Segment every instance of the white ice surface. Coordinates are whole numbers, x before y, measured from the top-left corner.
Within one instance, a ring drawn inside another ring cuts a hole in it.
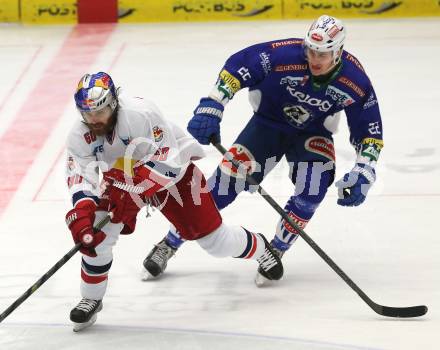
[[[118,241],[103,310],[96,324],[86,332],[74,335],[68,316],[70,310],[79,300],[79,253],[0,325],[0,349],[230,349],[440,349],[440,231],[438,227],[440,204],[440,125],[438,107],[440,99],[440,19],[435,19],[376,21],[346,20],[349,33],[346,48],[360,59],[373,82],[380,101],[385,133],[385,144],[378,169],[378,182],[364,205],[357,208],[343,208],[336,205],[336,191],[333,186],[306,231],[372,299],[381,304],[396,306],[426,304],[430,310],[424,318],[409,320],[389,319],[377,315],[300,239],[284,257],[285,277],[275,285],[257,290],[253,283],[256,262],[211,258],[195,243],[187,243],[170,263],[166,275],[159,281],[141,282],[139,274],[142,261],[151,248],[167,232],[167,223],[158,211],[149,219],[139,218],[137,232]],[[200,97],[208,93],[225,59],[239,49],[257,42],[303,35],[309,21],[273,22],[130,25],[119,25],[89,71],[109,70],[117,84],[134,94],[152,99],[168,117],[184,127]],[[5,309],[73,246],[63,216],[70,205],[64,184],[62,150],[68,130],[77,116],[73,103],[60,112],[60,121],[55,125],[41,125],[53,130],[0,221],[0,312]],[[2,26],[0,44],[2,82],[0,86],[0,135],[5,131],[71,28]],[[257,195],[243,194],[222,213],[226,221],[272,236],[278,215]],[[240,92],[227,108],[222,126],[222,142],[229,146],[251,115],[246,92]],[[283,206],[292,191],[286,163],[281,163],[264,181],[263,186]],[[338,162],[338,177],[351,168],[354,155],[349,145],[345,121],[335,137]],[[207,146],[208,158],[198,163],[208,176],[220,160],[218,152]],[[17,78],[39,47],[38,56],[18,83]]]

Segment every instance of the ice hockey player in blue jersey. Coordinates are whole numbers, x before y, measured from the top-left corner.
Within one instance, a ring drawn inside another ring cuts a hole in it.
[[[220,129],[224,108],[239,90],[248,88],[250,100],[254,113],[229,150],[235,157],[247,165],[248,172],[260,183],[284,155],[289,163],[291,180],[295,186],[295,191],[285,205],[285,210],[301,229],[305,227],[326,195],[327,189],[334,181],[335,169],[335,154],[332,134],[336,130],[341,110],[345,112],[350,133],[350,142],[357,152],[353,168],[335,184],[338,189],[338,204],[342,206],[357,206],[364,202],[368,191],[376,179],[375,168],[383,144],[382,125],[378,103],[372,84],[357,58],[343,49],[346,35],[346,28],[340,19],[324,15],[313,22],[304,39],[292,38],[257,44],[244,49],[229,57],[220,72],[217,82],[208,96],[201,99],[188,126],[188,130],[201,144],[208,145],[213,137],[220,141]],[[252,190],[229,162],[224,159],[209,180],[212,194],[219,209],[226,208],[242,190]],[[169,259],[184,241],[172,226],[169,233],[150,253],[144,261],[145,278],[162,274]],[[281,219],[271,244],[280,257],[289,249],[298,237],[296,230]],[[257,272],[256,285],[264,285],[265,279]]]

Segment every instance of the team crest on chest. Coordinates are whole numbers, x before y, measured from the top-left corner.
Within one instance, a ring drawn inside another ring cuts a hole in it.
[[[67,166],[70,171],[72,171],[76,168],[74,158],[71,156],[69,156],[67,162]]]
[[[283,113],[288,123],[296,127],[301,129],[306,127],[311,120],[311,114],[307,109],[300,105],[297,105],[287,104],[283,106]]]
[[[159,142],[163,139],[163,135],[164,133],[162,129],[158,126],[154,126],[153,129],[153,134],[154,140],[155,142]]]

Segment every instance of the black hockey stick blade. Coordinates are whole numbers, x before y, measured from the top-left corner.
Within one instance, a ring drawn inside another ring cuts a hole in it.
[[[381,315],[389,317],[402,318],[408,318],[419,317],[424,315],[428,312],[428,307],[424,305],[415,306],[407,307],[392,307],[375,304],[372,307],[375,312]]]

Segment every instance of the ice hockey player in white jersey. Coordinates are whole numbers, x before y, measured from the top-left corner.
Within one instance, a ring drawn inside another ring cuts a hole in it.
[[[112,263],[112,250],[120,234],[131,234],[135,229],[137,214],[142,206],[148,205],[157,207],[162,213],[179,231],[184,239],[197,241],[202,248],[215,257],[234,257],[256,260],[267,278],[276,280],[282,278],[283,270],[281,262],[263,235],[250,232],[240,227],[229,226],[222,222],[222,218],[207,188],[204,176],[192,161],[204,156],[203,151],[195,139],[172,123],[164,119],[155,105],[141,98],[132,98],[119,93],[109,75],[103,72],[87,74],[80,80],[74,98],[81,117],[70,132],[67,143],[67,182],[72,199],[73,208],[66,215],[66,222],[72,234],[75,243],[81,243],[82,262],[81,267],[81,302],[70,312],[70,318],[74,323],[74,331],[82,330],[95,322],[107,287],[108,274]],[[112,221],[95,233],[93,226],[109,213],[113,213]],[[99,181],[99,171],[104,176]]]

